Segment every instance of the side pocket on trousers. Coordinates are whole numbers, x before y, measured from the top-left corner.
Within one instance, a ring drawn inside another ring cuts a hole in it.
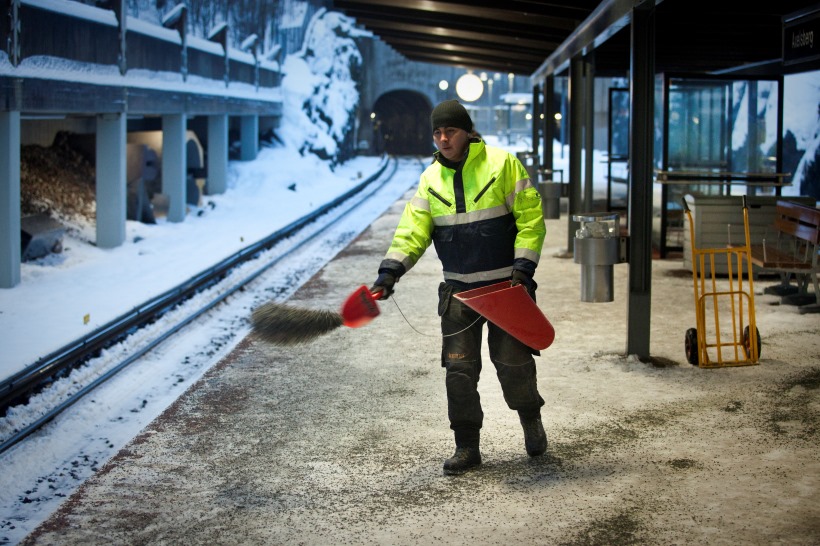
[[[451,297],[454,291],[454,287],[444,282],[439,284],[438,292],[439,296],[438,309],[438,314],[440,317],[444,315],[448,309]]]

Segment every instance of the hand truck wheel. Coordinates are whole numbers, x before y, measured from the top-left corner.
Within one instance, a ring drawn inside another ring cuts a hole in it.
[[[750,328],[748,325],[744,328],[743,337],[743,345],[747,358],[751,358],[751,345],[750,332]],[[761,354],[762,343],[759,331],[756,327],[757,355],[758,359],[760,358]]]
[[[690,328],[686,331],[685,338],[685,352],[687,361],[693,365],[699,365],[699,354],[698,347],[697,328]]]

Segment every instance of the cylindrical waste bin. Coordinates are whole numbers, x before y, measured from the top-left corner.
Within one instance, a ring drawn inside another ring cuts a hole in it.
[[[542,167],[537,169],[538,182],[536,186],[542,199],[542,208],[545,219],[560,219],[560,199],[565,196],[566,187],[563,181],[563,170],[555,170]],[[554,180],[557,172],[560,176],[560,180]]]
[[[549,180],[548,181],[538,182],[537,187],[542,200],[542,204],[543,214],[545,219],[560,219],[560,199],[562,195],[562,183]]]
[[[620,262],[620,240],[619,217],[618,213],[586,213],[573,216],[573,221],[580,223],[580,227],[576,232],[576,236],[574,240],[574,262],[581,265],[581,302],[610,302],[614,300],[613,279],[613,265]]]

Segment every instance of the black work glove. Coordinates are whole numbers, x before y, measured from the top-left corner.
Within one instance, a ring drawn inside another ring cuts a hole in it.
[[[384,300],[393,294],[393,288],[396,282],[396,277],[392,274],[388,272],[381,272],[370,290],[371,294],[375,294],[380,293],[375,297],[379,300]]]
[[[524,286],[529,294],[534,300],[534,293],[537,285],[530,274],[522,270],[514,269],[511,278],[511,286],[515,286],[520,284]]]
[[[514,269],[512,272],[511,282],[511,286],[515,286],[519,284],[523,284],[528,289],[532,283],[532,277],[525,272],[520,270]]]

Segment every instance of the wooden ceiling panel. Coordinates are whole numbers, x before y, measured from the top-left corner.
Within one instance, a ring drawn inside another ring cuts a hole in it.
[[[571,3],[512,0],[507,2],[479,1],[416,0],[397,2],[393,0],[336,0],[333,7],[344,13],[410,60],[445,64],[470,68],[498,70],[528,75],[590,14],[599,1],[583,0]]]
[[[545,61],[558,50],[585,32],[597,34],[600,25],[612,25],[609,13],[621,15],[631,10],[636,0],[505,0],[345,0],[332,0],[333,8],[346,14],[409,60],[508,72],[529,76],[543,69]],[[782,0],[753,3],[746,0],[655,0],[656,52],[656,70],[699,73],[736,70],[756,64],[768,66],[773,71],[781,70],[783,16],[817,6],[817,0]],[[594,41],[596,72],[624,72],[629,65],[629,27],[617,28]],[[593,47],[583,46],[583,53],[593,52]]]

